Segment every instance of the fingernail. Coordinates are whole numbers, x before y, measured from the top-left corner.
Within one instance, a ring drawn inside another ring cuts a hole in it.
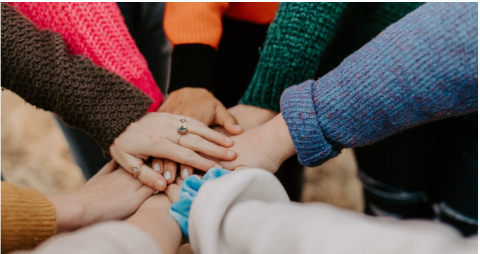
[[[155,163],[154,165],[154,169],[153,167],[154,171],[158,172],[159,170],[160,172],[160,167],[159,163]]]
[[[235,152],[230,150],[227,151],[228,156],[232,156],[235,155]]]
[[[155,189],[159,191],[162,190],[162,189],[164,185],[162,180],[157,180],[155,183]]]
[[[166,171],[164,174],[164,177],[167,181],[171,179],[171,175],[170,171]]]
[[[189,176],[189,172],[188,169],[183,169],[182,172],[182,178],[183,180],[187,178]]]
[[[235,125],[236,128],[241,130],[243,128],[241,126],[237,125]]]
[[[228,143],[234,142],[233,141],[231,138],[227,137],[226,140],[227,144]]]

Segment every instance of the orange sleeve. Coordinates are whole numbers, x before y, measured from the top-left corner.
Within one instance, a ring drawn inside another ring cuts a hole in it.
[[[51,202],[42,194],[37,190],[18,187],[3,181],[1,183],[1,219],[2,223],[1,228],[1,252],[6,253],[15,250],[24,250],[33,248],[51,236],[55,234],[57,225],[55,208]]]
[[[164,28],[166,36],[174,46],[180,44],[205,44],[217,49],[219,44],[222,33],[222,18],[229,6],[229,3],[202,3],[204,2],[192,3],[168,2],[166,5],[164,17]]]

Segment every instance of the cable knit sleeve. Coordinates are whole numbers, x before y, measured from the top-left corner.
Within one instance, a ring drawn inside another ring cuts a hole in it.
[[[288,126],[301,163],[308,166],[316,166],[337,155],[342,148],[367,145],[407,128],[440,119],[475,112],[478,107],[477,88],[478,78],[478,43],[477,3],[427,3],[389,27],[368,44],[347,58],[335,69],[317,81],[308,81],[290,88],[283,93],[281,101],[282,114]]]
[[[1,187],[1,218],[2,222],[1,231],[1,253],[7,253],[16,250],[33,248],[56,233],[56,215],[55,208],[51,202],[42,194],[36,190],[17,187],[2,180]]]
[[[247,90],[241,99],[240,103],[264,108],[276,111],[280,110],[279,104],[281,95],[284,89],[292,85],[314,77],[321,56],[332,39],[339,24],[340,18],[347,7],[347,3],[281,3],[274,20],[269,29],[265,43],[253,78]]]
[[[137,47],[124,22],[123,17],[116,3],[106,3],[92,2],[88,3],[62,2],[52,3],[40,2],[9,3],[29,19],[41,30],[48,29],[61,35],[66,43],[68,52],[73,54],[86,56],[96,64],[120,76],[140,89],[154,100],[148,111],[153,112],[158,108],[163,100],[163,96],[153,77],[143,56]]]
[[[39,108],[56,113],[66,124],[85,131],[89,134],[99,143],[105,154],[108,154],[109,147],[115,138],[123,132],[130,123],[136,121],[144,115],[152,101],[147,95],[120,77],[96,65],[84,56],[77,56],[68,54],[61,36],[48,30],[39,31],[28,19],[24,17],[7,4],[2,3],[1,12],[1,60],[1,87],[11,90],[28,102]]]

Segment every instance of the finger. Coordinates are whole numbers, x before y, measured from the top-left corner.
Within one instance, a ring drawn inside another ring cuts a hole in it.
[[[181,179],[185,179],[189,176],[193,174],[193,167],[187,165],[181,164],[181,168],[180,166],[181,171],[180,175]]]
[[[222,105],[218,105],[216,109],[215,123],[221,126],[223,126],[226,131],[233,135],[238,135],[242,133],[243,129],[239,126],[237,121],[235,117]]]
[[[180,186],[176,184],[170,184],[165,191],[165,193],[172,203],[174,203],[178,201],[179,199]]]
[[[145,199],[150,196],[155,192],[156,192],[155,190],[145,185],[142,185],[137,191],[137,192],[142,198],[144,197]]]
[[[231,147],[234,143],[232,139],[223,134],[213,130],[204,124],[190,117],[175,115],[171,116],[178,120],[183,119],[187,120],[187,126],[188,132],[200,136],[209,141],[225,147]],[[172,142],[176,142],[176,140],[171,140]],[[175,128],[179,128],[176,125]]]
[[[151,188],[158,191],[163,191],[166,187],[166,182],[163,176],[152,169],[146,165],[143,165],[140,170],[142,172],[138,176],[138,178],[142,183]],[[128,172],[133,173],[133,168],[143,162],[142,160],[130,154],[125,153],[120,156],[119,162],[124,168]]]
[[[217,165],[214,161],[206,159],[200,156],[200,155],[193,151],[184,147],[171,143],[166,142],[166,144],[161,146],[155,146],[147,147],[152,155],[152,156],[168,158],[169,159],[176,162],[194,167],[203,171],[206,171],[211,168],[217,166]]]
[[[118,165],[116,161],[112,160],[111,161],[106,164],[105,164],[103,168],[99,170],[95,176],[98,176],[107,174],[112,172],[116,169]]]
[[[163,159],[155,158],[153,158],[152,163],[152,167],[154,171],[160,174],[164,174],[164,163]]]
[[[235,152],[224,147],[219,146],[208,141],[199,136],[189,133],[186,134],[181,136],[178,140],[179,145],[200,153],[205,154],[212,157],[228,161],[234,160],[237,157]]]
[[[177,163],[168,159],[165,159],[164,162],[164,177],[168,184],[174,183],[176,174],[177,168]]]

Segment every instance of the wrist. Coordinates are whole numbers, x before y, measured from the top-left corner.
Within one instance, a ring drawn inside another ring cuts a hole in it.
[[[290,135],[287,124],[283,118],[282,114],[280,113],[265,125],[269,128],[267,128],[271,134],[272,138],[275,142],[274,143],[278,148],[278,155],[282,163],[296,153],[295,147]]]
[[[57,233],[73,231],[82,227],[88,224],[85,220],[86,206],[79,200],[75,194],[69,194],[67,195],[48,195],[46,196],[55,208],[57,225]]]

